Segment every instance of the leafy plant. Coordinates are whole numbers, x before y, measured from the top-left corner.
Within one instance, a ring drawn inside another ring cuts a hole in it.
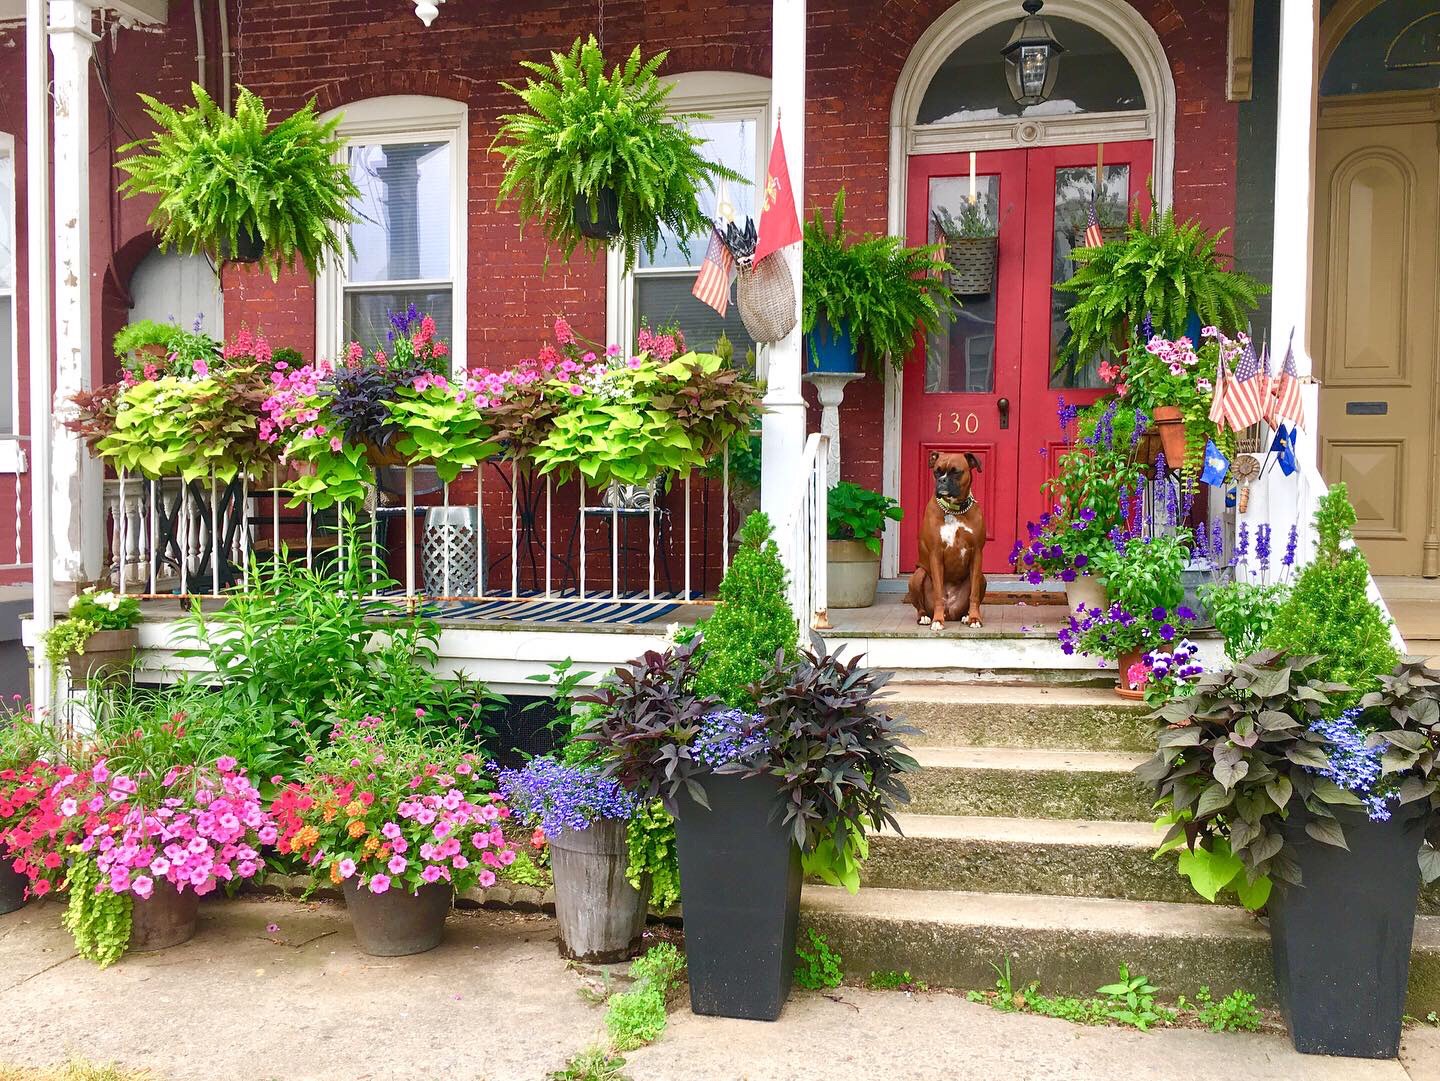
[[[1256,995],[1237,988],[1216,1002],[1208,986],[1203,986],[1196,992],[1195,999],[1198,1020],[1215,1032],[1257,1031],[1263,1018],[1255,1005]]]
[[[919,335],[937,334],[951,316],[955,301],[942,277],[950,268],[943,258],[941,244],[909,247],[900,236],[867,234],[850,240],[845,227],[845,193],[843,188],[836,194],[829,226],[818,207],[804,229],[805,252],[802,297],[802,332],[809,336],[823,319],[835,332],[847,325],[863,366],[877,376],[883,376],[887,361],[897,372],[905,363]]]
[[[1158,1023],[1168,1024],[1175,1019],[1175,1012],[1156,1003],[1157,988],[1143,975],[1131,975],[1127,964],[1119,966],[1119,981],[1102,986],[1095,991],[1108,1003],[1107,1016],[1114,1020],[1134,1027],[1143,1032]]]
[[[1362,697],[1357,710],[1380,734],[1372,740],[1378,744],[1379,766],[1394,788],[1396,800],[1401,806],[1428,798],[1432,813],[1427,824],[1426,843],[1420,851],[1420,868],[1426,883],[1440,878],[1440,817],[1432,812],[1440,803],[1440,774],[1437,769],[1437,750],[1440,746],[1440,674],[1421,658],[1409,657],[1401,661],[1392,673],[1378,677],[1377,688]]]
[[[58,621],[42,634],[41,639],[47,659],[54,668],[63,665],[71,655],[83,655],[86,645],[94,634],[102,630],[118,630],[134,628],[140,621],[140,606],[137,597],[123,596],[111,590],[98,591],[91,587],[70,599],[67,617]]]
[[[113,340],[114,353],[134,379],[154,379],[160,374],[189,375],[202,371],[221,356],[221,343],[201,330],[198,318],[195,329],[187,330],[176,324],[145,320],[131,322],[117,332]]]
[[[888,496],[849,482],[841,481],[829,489],[827,500],[827,519],[828,537],[832,540],[859,540],[878,557],[881,549],[880,539],[887,521],[901,521],[903,513],[897,501]]]
[[[627,879],[634,888],[641,889],[647,877],[650,883],[650,906],[658,912],[667,912],[680,900],[679,862],[674,820],[658,799],[641,803],[627,825],[628,864]]]
[[[926,992],[929,988],[927,983],[913,978],[908,970],[904,971],[885,970],[872,972],[866,979],[867,986],[874,990],[889,991]]]
[[[629,1081],[628,1076],[622,1070],[626,1060],[599,1047],[592,1047],[574,1056],[562,1069],[551,1072],[545,1081]]]
[[[1342,708],[1374,688],[1379,677],[1393,669],[1400,658],[1391,641],[1392,627],[1369,595],[1369,567],[1362,552],[1351,544],[1351,532],[1356,518],[1345,483],[1337,483],[1320,499],[1314,522],[1319,544],[1313,560],[1301,570],[1285,604],[1276,613],[1264,640],[1265,648],[1296,656],[1316,656],[1314,671],[1317,679],[1349,685],[1335,701]]]
[[[1199,594],[1202,605],[1223,637],[1226,655],[1233,662],[1241,660],[1259,650],[1273,623],[1289,596],[1289,586],[1282,583],[1264,585],[1240,581],[1202,585]]]
[[[734,557],[719,587],[719,599],[713,615],[699,624],[700,662],[694,684],[696,694],[738,709],[751,709],[756,702],[751,687],[779,665],[784,666],[794,660],[798,645],[798,629],[786,595],[786,571],[772,537],[772,527],[766,514],[755,512],[742,524]]]
[[[1185,594],[1181,576],[1188,558],[1189,530],[1132,539],[1095,556],[1094,572],[1106,580],[1108,597],[1130,613],[1145,613],[1157,608],[1178,609]],[[1182,614],[1180,618],[1193,622],[1194,614]]]
[[[958,218],[951,214],[947,208],[941,207],[932,212],[932,220],[937,230],[945,239],[960,238],[987,238],[996,236],[998,231],[997,225],[991,218],[987,210],[988,200],[984,194],[977,194],[973,202],[968,200],[962,204]]]
[[[130,894],[101,888],[107,877],[102,874],[94,857],[77,852],[71,854],[68,876],[68,904],[61,921],[73,937],[78,955],[104,968],[117,962],[128,947],[131,932],[133,904]]]
[[[653,946],[631,964],[631,976],[636,980],[632,989],[611,997],[605,1020],[613,1047],[620,1052],[634,1050],[658,1039],[666,1025],[666,1001],[672,987],[677,983],[685,969],[685,959],[671,943],[660,943]]]
[[[1162,211],[1153,205],[1147,221],[1136,206],[1124,240],[1093,248],[1078,248],[1070,254],[1077,265],[1073,276],[1055,286],[1076,297],[1066,314],[1070,332],[1058,353],[1060,363],[1089,358],[1106,346],[1123,353],[1148,315],[1159,333],[1168,337],[1181,334],[1191,311],[1204,323],[1232,333],[1244,327],[1267,287],[1243,272],[1227,269],[1215,249],[1223,233],[1210,234],[1196,221],[1177,222],[1173,206]]]
[[[803,930],[801,943],[797,944],[794,971],[794,982],[803,989],[815,991],[829,990],[839,986],[843,981],[842,957],[829,944],[825,936],[810,926]]]
[[[638,46],[607,75],[601,48],[593,35],[587,40],[577,39],[568,53],[551,52],[550,63],[522,61],[529,73],[523,88],[504,82],[502,86],[520,98],[525,111],[503,115],[493,147],[504,157],[506,170],[497,199],[518,196],[522,219],[539,223],[547,239],[569,256],[579,244],[592,252],[604,251],[607,241],[581,235],[574,220],[578,203],[587,203],[593,220],[604,189],[614,191],[619,244],[624,251],[627,271],[632,268],[640,248],[652,257],[668,231],[683,248],[694,235],[708,232],[712,225],[699,208],[698,191],[722,180],[744,185],[748,179],[699,153],[705,140],[688,129],[702,114],[670,114],[665,105],[672,88],[656,75],[668,54],[664,51],[644,62]]]
[[[243,237],[256,238],[265,246],[260,263],[273,277],[300,260],[312,277],[329,257],[343,258],[351,248],[342,227],[356,221],[351,202],[361,196],[340,153],[344,145],[337,133],[341,118],[320,121],[314,100],[271,128],[269,113],[259,97],[240,86],[232,115],[227,115],[199,85],[192,85],[196,104],[179,110],[146,94],[139,95],[156,130],[154,134],[121,147],[117,167],[130,174],[119,189],[127,196],[146,194],[160,197],[149,219],[162,245],[187,254],[206,253],[215,258],[237,250]]]

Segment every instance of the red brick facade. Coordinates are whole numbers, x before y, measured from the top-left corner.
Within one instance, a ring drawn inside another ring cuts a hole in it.
[[[500,113],[511,106],[499,80],[520,77],[519,61],[566,47],[579,35],[597,31],[596,6],[565,0],[541,0],[518,7],[502,0],[449,2],[427,31],[408,0],[231,0],[237,78],[279,111],[291,110],[313,94],[326,109],[377,95],[415,93],[464,100],[470,109],[467,344],[472,365],[507,366],[538,346],[549,318],[565,312],[584,333],[603,336],[605,304],[605,266],[583,257],[542,270],[546,251],[531,233],[522,238],[513,208],[494,204],[501,167],[489,150]],[[889,116],[898,75],[917,39],[952,5],[949,0],[814,0],[810,3],[806,190],[809,203],[828,204],[838,185],[846,186],[851,223],[860,228],[882,230],[886,226]],[[148,246],[141,207],[118,201],[108,160],[114,146],[144,122],[133,98],[138,88],[178,100],[194,72],[194,28],[187,8],[175,5],[165,36],[121,30],[116,48],[105,35],[97,48],[123,122],[111,118],[97,86],[92,106],[95,154],[92,217],[97,308],[96,352],[123,319],[128,275]],[[1224,99],[1227,6],[1208,0],[1134,0],[1165,46],[1177,88],[1175,202],[1211,227],[1233,226],[1237,110]],[[607,51],[671,49],[666,71],[723,70],[770,75],[770,0],[705,5],[687,0],[604,0],[603,38]],[[263,327],[275,343],[314,348],[314,289],[297,275],[275,282],[235,269],[224,275],[227,327]],[[881,479],[881,386],[868,378],[847,394],[843,431],[863,434],[846,439],[846,476],[877,487]],[[22,34],[0,34],[0,116],[23,116]],[[18,134],[23,201],[23,133]]]

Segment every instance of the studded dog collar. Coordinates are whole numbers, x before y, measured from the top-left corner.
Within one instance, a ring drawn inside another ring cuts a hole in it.
[[[936,496],[937,504],[947,517],[952,516],[959,516],[965,514],[977,503],[973,495],[967,496],[962,502],[943,497]]]

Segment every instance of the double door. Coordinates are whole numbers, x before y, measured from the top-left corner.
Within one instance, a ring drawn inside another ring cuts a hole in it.
[[[933,489],[927,461],[932,452],[972,452],[982,464],[973,491],[984,509],[989,539],[984,560],[987,572],[1006,572],[1012,546],[1046,507],[1043,485],[1074,434],[1061,426],[1065,406],[1091,404],[1109,389],[1099,376],[1099,357],[1058,364],[1068,330],[1065,314],[1072,298],[1057,286],[1073,273],[1072,251],[1083,244],[1091,206],[1104,227],[1121,224],[1130,207],[1147,199],[1153,144],[1139,141],[983,152],[970,154],[916,155],[909,162],[907,231],[910,243],[933,243],[960,232],[962,222],[984,216],[997,237],[996,274],[988,291],[961,295],[954,322],[940,335],[918,343],[903,374],[901,570],[908,572],[917,561],[919,525]]]

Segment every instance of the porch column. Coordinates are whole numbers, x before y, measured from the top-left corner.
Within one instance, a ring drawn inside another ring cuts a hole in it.
[[[786,565],[793,570],[799,564],[789,531],[780,528],[797,509],[804,478],[798,475],[806,437],[806,415],[801,389],[801,334],[798,321],[801,309],[803,244],[797,243],[777,253],[788,262],[795,286],[796,326],[785,338],[768,346],[768,377],[762,422],[762,468],[761,505],[777,531],[776,539]],[[806,41],[806,0],[774,0],[772,23],[772,115],[779,118],[798,212],[804,216],[804,132]]]
[[[1298,439],[1297,454],[1313,471],[1317,461],[1316,448],[1319,436],[1318,385],[1307,380],[1313,371],[1309,343],[1312,226],[1314,193],[1315,136],[1318,76],[1318,0],[1281,0],[1274,217],[1273,277],[1271,339],[1274,360],[1281,361],[1293,328],[1296,365],[1303,380],[1302,395],[1310,430]]]
[[[37,636],[50,628],[54,619],[50,478],[51,468],[51,342],[49,218],[50,220],[47,93],[49,77],[46,25],[46,0],[26,0],[26,167],[27,272],[29,408],[31,500],[31,535],[33,627]],[[50,665],[36,642],[33,699],[37,712],[50,706]]]

